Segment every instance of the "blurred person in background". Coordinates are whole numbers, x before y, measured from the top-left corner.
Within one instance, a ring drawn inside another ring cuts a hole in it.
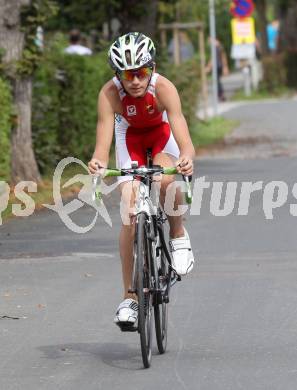
[[[79,30],[78,29],[74,29],[70,31],[69,35],[69,39],[70,45],[65,49],[65,53],[69,54],[86,55],[90,55],[92,54],[92,50],[85,46],[81,44],[81,34]]]
[[[269,24],[267,26],[267,32],[268,46],[271,53],[275,53],[276,52],[278,47],[279,31],[279,22],[278,20],[274,20]]]
[[[186,61],[190,59],[194,56],[194,47],[190,39],[186,33],[187,32],[181,31],[178,33],[179,40],[180,58],[182,62]],[[173,62],[174,56],[174,39],[172,38],[168,46],[168,52],[170,56],[171,61]]]
[[[218,93],[218,97],[220,101],[224,101],[226,100],[223,87],[221,80],[221,77],[229,74],[229,70],[227,56],[225,51],[221,43],[218,39],[215,39],[216,54],[217,62],[217,75]],[[212,70],[212,60],[210,59],[205,69],[206,73],[210,73]],[[209,37],[209,43],[211,46],[211,37]]]

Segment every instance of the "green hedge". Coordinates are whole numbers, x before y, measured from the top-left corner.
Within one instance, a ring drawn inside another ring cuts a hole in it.
[[[39,167],[43,173],[53,168],[60,159],[69,156],[73,156],[88,161],[94,150],[95,142],[97,115],[97,104],[98,92],[103,85],[112,75],[106,60],[106,53],[90,57],[89,56],[67,55],[56,52],[51,52],[46,57],[36,73],[34,81],[33,98],[33,138],[34,148]]]
[[[11,128],[12,106],[12,102],[11,93],[8,84],[4,80],[0,78],[0,180],[9,180],[10,174],[10,132]]]
[[[200,84],[200,73],[199,61],[197,57],[194,57],[193,59],[182,63],[181,65],[177,66],[174,65],[161,58],[157,65],[157,71],[166,77],[173,82],[176,87],[181,99],[182,106],[183,112],[188,124],[190,131],[193,130],[197,121],[196,114],[198,103],[198,96]]]
[[[263,72],[263,79],[261,83],[261,88],[268,91],[272,93],[278,91],[280,87],[284,86],[286,83],[286,70],[284,61],[284,57],[281,53],[277,55],[267,56],[262,58]]]
[[[279,91],[282,87],[286,86],[290,88],[297,88],[297,54],[293,52],[284,52],[279,54],[268,56],[262,58],[263,70],[264,77],[261,83],[261,87],[265,90],[274,93]]]
[[[287,52],[286,55],[285,61],[287,72],[287,83],[288,87],[296,89],[297,87],[297,53],[295,52]]]

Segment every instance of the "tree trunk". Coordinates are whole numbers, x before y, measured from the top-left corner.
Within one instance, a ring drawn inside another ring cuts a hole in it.
[[[286,45],[286,49],[293,52],[297,52],[297,4],[292,4],[288,9],[283,28],[284,32]]]
[[[34,154],[32,145],[31,122],[32,81],[30,77],[22,78],[16,74],[15,66],[15,62],[21,58],[25,43],[25,38],[24,34],[21,30],[21,24],[20,17],[21,7],[30,4],[31,0],[0,0],[0,48],[4,49],[3,63],[7,66],[7,74],[12,81],[13,94],[17,117],[16,124],[12,130],[11,142],[12,164],[11,180],[14,185],[21,180],[31,180],[37,182],[41,180]]]
[[[297,89],[297,4],[292,4],[288,9],[288,10],[283,28],[284,38],[285,43],[284,47],[286,51],[286,57],[287,79],[287,83],[289,87]]]
[[[154,38],[157,33],[157,12],[158,0],[151,0],[145,3],[139,2],[139,0],[129,0],[129,6],[127,6],[127,1],[120,1],[121,6],[120,9],[117,9],[117,16],[121,23],[121,33],[124,34],[130,31],[139,31],[152,38]]]
[[[40,181],[40,174],[39,174],[32,146],[31,123],[31,113],[32,91],[32,82],[31,78],[23,78],[14,80],[13,92],[14,90],[14,102],[16,107],[17,115],[16,123],[12,130],[11,144],[12,160],[12,170],[11,174],[13,183],[15,184],[21,180],[25,180]]]
[[[148,8],[146,17],[143,19],[144,23],[143,30],[145,34],[152,38],[155,38],[158,33],[157,28],[157,14],[158,4],[157,0],[152,0],[146,3]]]
[[[261,36],[260,42],[261,44],[261,52],[264,56],[269,54],[268,40],[267,35],[267,23],[266,10],[267,12],[266,4],[266,0],[257,0],[255,3],[257,12],[259,17],[259,28]]]

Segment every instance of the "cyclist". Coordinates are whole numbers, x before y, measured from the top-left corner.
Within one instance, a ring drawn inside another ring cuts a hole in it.
[[[116,144],[116,158],[118,168],[130,168],[132,161],[138,161],[139,166],[146,164],[146,148],[152,148],[153,163],[163,166],[176,166],[179,173],[186,175],[193,175],[193,160],[195,153],[186,121],[182,113],[180,99],[175,87],[169,80],[155,72],[155,47],[153,41],[142,33],[131,32],[118,38],[111,46],[109,50],[109,62],[116,75],[102,87],[98,99],[98,117],[96,147],[92,158],[88,165],[91,174],[97,173],[99,168],[107,168],[114,127]],[[134,227],[129,216],[123,220],[120,236],[120,250],[124,288],[124,300],[118,307],[114,321],[118,326],[122,323],[134,325],[138,316],[138,307],[136,295],[127,292],[131,287],[133,260],[133,249]],[[182,216],[168,216],[170,228],[170,240],[169,244],[172,254],[173,266],[178,274],[185,275],[192,270],[194,262],[189,236],[183,225]],[[119,184],[125,209],[129,210],[133,202],[132,177],[121,177]],[[161,182],[160,201],[164,203],[167,186],[173,182],[173,177],[164,176]],[[175,206],[182,203],[181,190],[177,190],[175,200]]]

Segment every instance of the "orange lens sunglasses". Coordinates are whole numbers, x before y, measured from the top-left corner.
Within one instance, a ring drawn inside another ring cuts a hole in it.
[[[142,68],[134,70],[125,70],[119,73],[120,78],[123,80],[129,81],[133,81],[133,80],[135,76],[139,79],[143,79],[149,76],[151,76],[152,72],[152,68],[150,67],[142,67]]]

